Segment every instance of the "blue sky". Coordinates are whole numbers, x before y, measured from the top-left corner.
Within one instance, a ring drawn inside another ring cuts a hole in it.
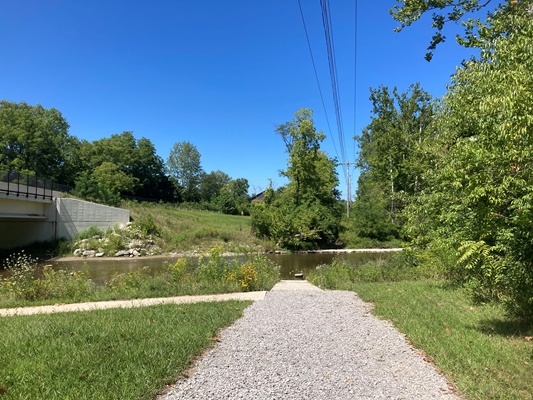
[[[248,178],[251,193],[266,188],[270,177],[276,187],[285,183],[277,171],[285,168],[287,158],[282,140],[274,132],[275,126],[288,121],[299,108],[309,108],[315,111],[315,126],[327,135],[323,148],[330,156],[337,156],[339,146],[319,0],[301,0],[332,132],[328,129],[311,62],[297,0],[271,0],[263,2],[244,0],[153,0],[149,2],[132,0],[81,1],[63,0],[3,0],[0,10],[0,99],[59,109],[70,124],[70,134],[90,141],[131,130],[136,138],[147,137],[153,142],[159,155],[166,160],[175,142],[190,141],[199,149],[205,171],[222,170],[234,178]],[[411,83],[420,82],[423,88],[434,96],[442,96],[454,70],[470,53],[456,44],[451,33],[447,42],[438,49],[431,64],[423,59],[431,34],[427,19],[399,33],[392,32],[396,24],[387,12],[396,1],[358,1],[357,61],[354,55],[354,0],[332,0],[331,11],[345,141],[349,161],[353,161],[357,150],[352,137],[370,122],[369,88],[385,85],[404,91]],[[354,65],[357,69],[356,110],[354,114]],[[341,191],[345,192],[344,173],[339,173]],[[354,188],[358,172],[352,170]]]

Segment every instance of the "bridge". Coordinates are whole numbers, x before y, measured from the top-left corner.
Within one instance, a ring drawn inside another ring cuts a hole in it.
[[[8,172],[0,171],[0,248],[10,248],[27,245],[40,241],[48,241],[63,238],[70,239],[90,226],[95,225],[104,230],[117,224],[124,224],[129,222],[130,216],[129,210],[111,207],[67,197],[60,191],[55,189],[60,187],[49,180],[10,171]]]

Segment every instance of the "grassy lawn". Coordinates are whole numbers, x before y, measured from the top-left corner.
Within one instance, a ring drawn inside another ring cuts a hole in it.
[[[456,289],[434,281],[402,281],[404,282],[354,283],[353,288],[362,299],[375,304],[375,314],[394,323],[397,328],[406,335],[416,348],[424,350],[427,355],[461,391],[470,399],[533,399],[533,323],[522,323],[506,318],[502,308],[495,305],[473,305],[462,289]]]
[[[250,302],[227,301],[218,303],[202,303],[186,305],[168,305],[131,309],[123,309],[18,317],[7,317],[0,320],[0,399],[152,399],[165,385],[173,382],[189,365],[192,359],[214,343],[218,331],[242,315],[243,310]]]

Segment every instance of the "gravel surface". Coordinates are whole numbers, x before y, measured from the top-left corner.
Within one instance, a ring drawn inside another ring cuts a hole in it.
[[[423,360],[423,356],[409,345],[403,335],[394,329],[390,323],[375,318],[370,312],[370,305],[361,301],[353,292],[335,291],[278,291],[267,293],[264,300],[256,302],[245,310],[244,316],[220,334],[220,343],[199,360],[188,379],[181,379],[162,399],[382,399],[459,399],[450,390],[445,379],[436,372],[433,366]]]

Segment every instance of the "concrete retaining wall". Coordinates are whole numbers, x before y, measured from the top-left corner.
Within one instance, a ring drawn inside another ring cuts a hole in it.
[[[85,201],[67,198],[58,198],[54,200],[57,211],[57,218],[56,237],[69,239],[74,237],[80,232],[94,225],[104,230],[117,224],[125,224],[129,222],[130,218],[130,212],[129,210],[97,204]]]
[[[117,224],[127,224],[131,218],[129,210],[97,204],[85,201],[67,198],[55,198],[51,200],[41,200],[22,197],[8,196],[0,194],[0,248],[7,249],[27,245],[39,241],[48,241],[61,238],[71,239],[80,232],[93,225],[105,230]]]

